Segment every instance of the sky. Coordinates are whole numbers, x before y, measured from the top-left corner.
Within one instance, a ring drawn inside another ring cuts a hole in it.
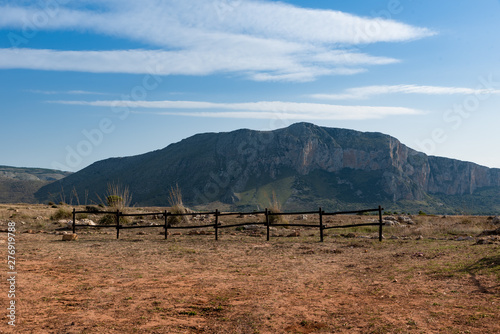
[[[81,0],[0,1],[0,102],[1,127],[0,165],[51,168],[75,172],[99,160],[140,154],[159,149],[198,133],[231,131],[243,128],[268,131],[304,121],[323,126],[384,133],[395,137],[409,147],[427,154],[474,162],[484,166],[500,168],[499,140],[500,106],[500,0],[383,0],[316,1],[224,0]]]

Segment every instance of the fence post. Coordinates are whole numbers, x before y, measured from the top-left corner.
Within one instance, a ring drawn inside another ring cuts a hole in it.
[[[217,208],[215,211],[215,222],[214,226],[215,230],[215,239],[217,242],[218,238],[218,233],[219,217],[219,212]]]
[[[323,217],[323,212],[321,206],[319,209],[320,231],[320,242],[324,242],[324,234]]]
[[[73,234],[75,234],[76,230],[76,225],[75,227],[76,221],[76,215],[75,208],[73,208],[73,212],[72,219],[73,217],[73,222],[72,226]]]
[[[166,241],[168,234],[168,214],[169,214],[166,209],[164,212],[164,221],[165,219],[164,228],[164,235]]]
[[[266,207],[265,210],[265,217],[266,221],[267,235],[267,241],[271,240],[270,239],[270,222],[268,213],[268,209]]]
[[[382,209],[380,205],[379,205],[378,209],[379,213],[379,240],[381,243],[383,235],[382,234],[383,219],[382,218]]]
[[[119,235],[120,225],[119,223],[120,219],[120,212],[121,211],[117,210],[116,215],[116,225],[117,235],[117,239],[119,239]]]

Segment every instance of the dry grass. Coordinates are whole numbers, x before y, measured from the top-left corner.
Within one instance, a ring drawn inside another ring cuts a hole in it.
[[[282,213],[281,203],[280,203],[274,190],[273,190],[271,198],[269,204],[269,209],[268,209],[270,213]],[[269,218],[269,222],[272,224],[284,224],[288,223],[288,221],[285,217],[284,215],[270,215]]]
[[[385,241],[381,242],[370,238],[376,235],[376,230],[370,227],[329,231],[324,243],[318,242],[320,233],[315,229],[302,229],[298,238],[273,237],[270,242],[265,242],[265,236],[232,229],[223,230],[218,242],[210,235],[171,235],[164,241],[160,228],[121,231],[120,240],[116,240],[113,229],[81,230],[77,242],[61,242],[61,236],[52,234],[59,225],[48,218],[59,209],[45,206],[0,205],[0,221],[15,220],[19,231],[17,235],[18,285],[18,324],[15,333],[495,333],[500,331],[500,248],[498,244],[476,245],[475,240],[457,241],[457,237],[471,235],[480,230],[495,228],[485,217],[414,217],[415,225],[384,228]],[[373,217],[348,216],[331,218],[328,225],[364,222]],[[157,209],[130,208],[131,212],[162,211]],[[0,256],[6,257],[6,243],[0,243]],[[251,223],[257,216],[233,219]],[[6,305],[8,295],[1,293],[0,304]],[[2,323],[8,322],[4,312],[0,317]],[[351,232],[358,237],[341,236]],[[22,233],[30,228],[36,233]],[[7,326],[2,326],[2,331],[9,332]],[[233,223],[227,216],[224,223]]]
[[[191,211],[185,207],[182,200],[182,192],[177,183],[175,187],[171,187],[169,191],[169,204],[170,206],[168,210],[170,213],[177,214],[185,214]],[[174,226],[181,224],[189,224],[190,222],[188,216],[174,216],[168,218],[169,225]]]
[[[99,198],[102,206],[107,206],[115,211],[119,210],[123,212],[125,209],[129,207],[132,201],[132,196],[130,192],[128,187],[115,182],[111,182],[107,184],[107,189],[104,202],[102,198]]]

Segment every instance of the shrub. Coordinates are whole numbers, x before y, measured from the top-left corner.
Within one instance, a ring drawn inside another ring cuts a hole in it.
[[[50,218],[52,219],[50,220],[55,220],[68,219],[72,218],[72,211],[63,208],[59,208]]]
[[[98,222],[99,225],[115,225],[116,223],[116,217],[113,215],[105,215],[101,217]]]
[[[102,216],[98,222],[99,225],[116,225],[116,216],[112,214],[108,214],[103,216]],[[127,218],[125,217],[120,216],[120,224],[125,224],[129,222]]]
[[[177,225],[183,223],[189,223],[190,221],[188,217],[189,216],[172,216],[168,217],[168,224],[172,226]],[[182,205],[174,205],[169,208],[169,213],[176,214],[183,214],[190,213],[190,210],[186,208]]]
[[[123,198],[117,195],[111,195],[107,197],[107,205],[110,207],[119,207],[123,206]]]
[[[100,212],[99,208],[94,206],[86,206],[85,210],[91,213],[95,213]]]
[[[132,197],[129,191],[128,187],[115,183],[107,183],[107,190],[104,203],[99,195],[98,197],[102,203],[101,205],[104,206],[104,204],[113,209],[122,211],[122,210],[130,205]]]
[[[281,213],[281,205],[277,198],[275,191],[272,192],[272,197],[270,200],[270,208],[267,210],[271,213]],[[270,224],[287,224],[288,222],[283,215],[271,215],[270,214],[269,219]]]
[[[172,187],[169,191],[169,197],[168,199],[170,207],[168,211],[173,214],[179,214],[190,213],[190,210],[183,205],[182,198],[182,193],[177,183],[176,188]],[[182,223],[189,223],[189,218],[186,216],[175,216],[168,218],[168,224],[172,226]]]

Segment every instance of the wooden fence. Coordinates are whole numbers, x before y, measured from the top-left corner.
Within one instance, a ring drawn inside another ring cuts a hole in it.
[[[216,209],[214,212],[202,212],[178,214],[169,212],[168,211],[147,213],[127,214],[119,211],[119,210],[111,212],[107,211],[78,211],[73,208],[73,216],[72,225],[73,233],[76,233],[76,227],[83,227],[110,228],[116,228],[116,236],[119,240],[120,230],[142,228],[164,228],[164,238],[167,239],[169,230],[184,229],[214,228],[215,232],[215,240],[218,240],[220,229],[228,228],[241,227],[247,225],[262,225],[266,226],[267,232],[267,241],[270,241],[270,227],[295,227],[318,228],[320,233],[320,241],[324,242],[324,231],[329,229],[359,227],[362,226],[379,226],[379,241],[382,241],[382,229],[383,225],[382,212],[384,209],[380,206],[375,209],[371,209],[352,211],[326,212],[320,208],[316,211],[274,213],[267,209],[257,212],[232,212],[224,213]],[[324,216],[331,216],[347,214],[361,214],[370,212],[378,212],[378,222],[347,225],[338,225],[328,226],[323,223]],[[213,215],[215,219],[214,223],[202,225],[172,226],[169,222],[169,217],[184,216],[189,216],[194,217],[201,215]],[[115,219],[115,225],[98,225],[76,224],[76,214],[91,214],[114,215]],[[319,217],[319,224],[277,223],[271,223],[270,216],[281,216],[306,215],[308,214],[317,214]],[[164,220],[164,224],[160,225],[133,225],[129,226],[120,224],[120,217],[137,217],[141,216],[163,216]],[[219,222],[219,217],[226,216],[243,216],[245,215],[265,215],[265,222],[242,223],[236,224],[224,225]]]

